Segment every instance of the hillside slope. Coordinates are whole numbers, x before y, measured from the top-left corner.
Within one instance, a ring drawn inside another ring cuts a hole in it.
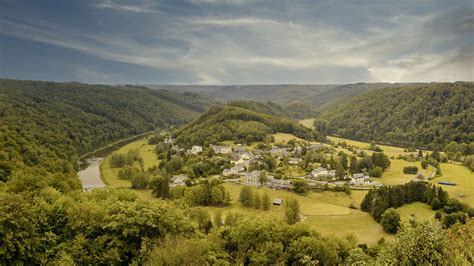
[[[231,85],[227,86],[209,85],[145,85],[154,89],[165,89],[174,91],[191,92],[210,97],[224,101],[251,100],[263,102],[271,101],[281,105],[285,108],[292,108],[295,110],[302,109],[298,114],[298,118],[309,118],[313,116],[314,112],[319,110],[326,106],[344,101],[369,91],[382,88],[406,86],[410,84],[374,83],[357,83],[355,84],[311,85],[283,84],[269,85]],[[299,105],[299,109],[294,107]]]
[[[74,176],[77,169],[76,161],[80,155],[119,139],[163,127],[186,123],[208,108],[209,102],[195,94],[183,94],[161,90],[154,90],[138,87],[120,87],[74,83],[62,83],[12,80],[1,79],[0,87],[0,181],[8,178],[12,171],[30,169],[37,173],[60,173]]]
[[[340,135],[344,137],[361,140],[371,140],[391,143],[399,145],[419,147],[424,146],[433,147],[438,144],[443,146],[452,141],[466,143],[474,142],[474,83],[452,83],[426,84],[380,89],[364,94],[346,102],[326,108],[322,113],[321,117],[329,120],[329,133]]]
[[[175,134],[177,144],[187,147],[194,145],[206,145],[218,143],[223,141],[230,140],[242,143],[249,143],[257,141],[269,141],[269,134],[280,132],[293,134],[298,137],[309,140],[314,140],[319,139],[318,133],[288,119],[267,114],[235,106],[218,106],[212,108],[197,119],[179,130]]]
[[[228,104],[231,106],[239,107],[257,112],[271,115],[275,116],[284,117],[292,119],[301,119],[309,117],[315,117],[318,113],[307,105],[297,102],[288,103],[284,104],[278,104],[270,101],[266,102],[260,102],[248,100],[240,100],[238,101],[234,101]]]

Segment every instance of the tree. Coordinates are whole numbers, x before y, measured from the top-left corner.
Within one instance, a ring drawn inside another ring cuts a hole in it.
[[[294,224],[300,220],[299,211],[299,203],[296,199],[292,198],[288,198],[286,201],[285,208],[285,215],[287,223],[291,225],[292,224]]]
[[[358,169],[357,158],[355,156],[351,156],[350,163],[350,173],[352,174],[359,173],[360,171],[359,167]]]
[[[423,159],[421,162],[421,166],[423,169],[427,169],[428,165],[429,165],[427,160]]]
[[[302,179],[294,179],[292,180],[293,188],[294,192],[301,194],[306,194],[308,191],[308,186],[306,180]]]
[[[392,233],[392,234],[397,232],[400,225],[400,215],[393,208],[389,208],[382,214],[380,222],[384,230],[388,233]]]
[[[418,153],[418,157],[419,159],[423,158],[423,154],[422,149],[419,149]]]
[[[265,191],[262,196],[261,204],[262,208],[262,209],[266,211],[270,209],[271,203],[270,197],[269,196],[267,192]]]
[[[215,212],[214,217],[214,225],[217,227],[221,227],[219,226],[223,225],[222,212],[219,210]]]
[[[259,181],[262,187],[263,186],[268,182],[268,174],[264,169],[262,172],[261,170],[259,177]]]
[[[344,179],[345,175],[345,171],[343,166],[339,161],[336,165],[336,169],[335,169],[336,171],[335,175],[338,180],[340,180]]]
[[[261,205],[261,199],[260,195],[258,191],[255,191],[253,194],[252,207],[256,209],[260,209]]]
[[[253,192],[251,188],[247,186],[243,186],[240,192],[239,197],[239,202],[240,202],[242,206],[249,207],[251,207],[253,202]]]
[[[433,210],[439,210],[442,206],[440,201],[436,196],[431,202],[431,206]]]
[[[169,193],[170,189],[169,184],[169,178],[165,176],[154,176],[150,181],[149,185],[152,190],[152,194],[156,197],[161,198],[169,198]]]
[[[375,167],[369,171],[370,176],[375,177],[381,177],[383,173],[383,169],[381,167],[377,166]]]

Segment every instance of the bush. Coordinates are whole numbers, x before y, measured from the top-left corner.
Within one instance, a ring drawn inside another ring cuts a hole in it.
[[[397,232],[400,225],[400,215],[393,208],[389,208],[382,214],[380,222],[384,230],[388,233],[392,233],[392,234]]]
[[[377,166],[373,168],[374,169],[369,170],[369,175],[372,177],[381,177],[383,173],[383,169],[381,167]]]
[[[435,199],[434,197],[431,203],[432,210],[439,210],[442,206],[441,202],[440,201],[436,196]]]
[[[416,166],[407,166],[403,168],[403,173],[406,174],[417,174],[418,172],[418,167]]]

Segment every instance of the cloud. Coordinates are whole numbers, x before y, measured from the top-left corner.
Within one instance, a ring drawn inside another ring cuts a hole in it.
[[[113,9],[119,11],[141,13],[163,14],[165,14],[165,13],[158,10],[151,9],[151,8],[146,6],[130,5],[120,4],[115,2],[111,0],[107,0],[91,5],[99,9]]]
[[[117,62],[154,69],[157,79],[142,82],[170,83],[231,84],[258,83],[337,83],[367,81],[419,81],[472,79],[473,13],[467,2],[457,7],[437,2],[427,6],[423,1],[377,2],[358,3],[325,1],[301,2],[275,1],[271,6],[260,1],[224,1],[196,0],[167,2],[163,1],[141,0],[122,2],[110,0],[103,0],[86,4],[80,4],[76,14],[53,6],[45,12],[45,6],[8,8],[0,12],[0,34],[66,48],[109,61],[111,65]],[[86,66],[79,66],[78,74],[81,79],[109,80],[115,76],[108,73],[89,73]],[[129,80],[136,80],[130,73]]]

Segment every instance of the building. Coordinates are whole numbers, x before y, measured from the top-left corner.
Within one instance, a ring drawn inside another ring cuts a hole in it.
[[[329,173],[327,169],[323,167],[319,167],[310,172],[310,177],[313,179],[319,180],[328,177],[328,176]]]
[[[283,200],[281,199],[274,199],[272,202],[273,205],[280,206],[283,204]]]
[[[350,183],[351,183],[355,185],[359,185],[368,184],[370,183],[370,177],[365,175],[362,173],[356,173],[351,176]]]
[[[192,147],[190,151],[190,153],[194,154],[198,154],[202,152],[203,150],[201,146],[195,146],[197,145],[193,146]]]
[[[292,184],[290,180],[274,179],[272,179],[266,184],[270,187],[274,189],[278,189],[291,191],[292,189]]]
[[[217,155],[218,154],[230,154],[232,152],[232,148],[229,146],[221,146],[211,145],[211,147]]]
[[[272,147],[270,151],[271,155],[279,157],[288,156],[292,155],[291,154],[288,150],[289,149],[285,148]]]
[[[244,165],[242,164],[237,164],[235,165],[229,169],[224,169],[222,173],[223,176],[227,176],[241,174],[245,169]]]
[[[245,151],[241,153],[241,158],[244,160],[253,160],[255,157],[251,152]]]
[[[188,178],[189,179],[187,175],[174,175],[170,180],[170,186],[172,187],[186,185],[185,182]]]
[[[302,161],[302,159],[300,158],[293,157],[288,159],[288,163],[292,165],[295,165]]]
[[[261,185],[260,179],[261,181],[260,175],[261,177],[261,171],[254,170],[254,171],[246,173],[243,178],[244,182],[245,183],[249,185]]]

